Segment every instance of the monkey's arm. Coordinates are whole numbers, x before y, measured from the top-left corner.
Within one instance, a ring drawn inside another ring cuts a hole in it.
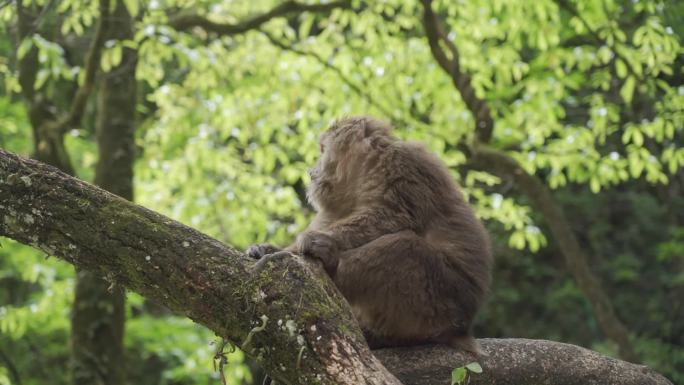
[[[384,208],[370,208],[350,216],[332,224],[323,230],[333,238],[337,243],[340,250],[346,250],[358,247],[378,238],[386,234],[398,232],[402,230],[411,229],[411,219],[409,215],[399,210],[392,210]]]
[[[375,192],[372,203],[363,206],[345,218],[334,222],[322,230],[327,233],[337,241],[340,250],[346,250],[359,247],[384,235],[399,232],[405,230],[411,230],[418,233],[422,232],[426,222],[434,211],[430,190],[425,187],[427,182],[417,181],[405,178],[396,178],[387,181],[387,188],[380,191]]]

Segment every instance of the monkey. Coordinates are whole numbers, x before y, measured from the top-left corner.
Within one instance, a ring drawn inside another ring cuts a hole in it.
[[[406,142],[395,137],[389,124],[370,117],[349,117],[334,122],[320,138],[320,158],[310,171],[311,181],[306,196],[316,211],[313,221],[285,251],[321,261],[327,273],[350,305],[371,349],[428,344],[444,344],[476,354],[480,352],[472,333],[472,323],[489,290],[492,260],[488,234],[463,196],[444,163],[418,143]],[[247,249],[248,256],[257,259],[277,254],[280,249],[269,244],[256,244]]]

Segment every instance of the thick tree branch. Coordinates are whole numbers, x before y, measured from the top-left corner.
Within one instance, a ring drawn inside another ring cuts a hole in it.
[[[190,228],[67,175],[50,166],[0,150],[0,234],[33,246],[67,261],[82,269],[96,272],[208,327],[263,363],[271,376],[283,383],[296,384],[400,384],[370,352],[346,303],[322,269],[316,274],[298,258],[285,259],[258,272],[252,271],[253,262],[237,251]]]
[[[57,120],[56,108],[46,96],[42,89],[36,89],[35,84],[40,65],[38,59],[38,49],[33,45],[24,56],[18,59],[18,79],[21,86],[21,93],[27,105],[28,116],[31,124],[34,138],[34,146],[33,157],[42,161],[56,166],[70,174],[74,173],[69,156],[64,149],[63,137],[60,135],[53,138],[44,138],[40,128]],[[25,39],[33,35],[39,23],[39,17],[34,14],[35,10],[25,5],[23,0],[16,3],[17,15],[18,45]],[[41,16],[49,5],[40,12]]]
[[[670,381],[646,366],[634,364],[601,355],[595,352],[573,345],[541,340],[517,339],[478,339],[485,356],[477,360],[483,368],[483,374],[471,374],[468,385],[517,385],[538,384],[573,385],[671,385]],[[406,384],[417,385],[450,385],[450,374],[452,369],[473,362],[473,358],[443,346],[425,347],[380,350],[374,352],[387,368]]]
[[[126,201],[96,187],[68,176],[52,167],[0,150],[0,234],[33,246],[82,268],[94,271],[206,326],[263,362],[271,375],[286,384],[401,384],[368,350],[346,303],[319,267],[292,257],[270,265],[260,272],[253,271],[253,262],[237,251],[186,226]],[[480,341],[486,356],[478,358],[486,372],[471,379],[472,384],[505,385],[535,383],[552,383],[556,385],[617,384],[668,385],[668,380],[644,367],[609,358],[579,347],[545,341],[484,339]],[[374,352],[406,385],[449,384],[450,370],[474,359],[448,348],[427,346],[413,349],[387,349]]]
[[[337,8],[347,8],[351,6],[351,0],[342,0],[328,3],[312,4],[305,4],[295,1],[286,1],[265,13],[249,18],[236,24],[218,23],[210,20],[204,16],[193,14],[177,14],[169,18],[169,25],[178,30],[188,30],[198,26],[208,32],[211,32],[226,36],[235,35],[256,29],[265,23],[275,18],[284,16],[295,13],[310,12],[328,12]]]

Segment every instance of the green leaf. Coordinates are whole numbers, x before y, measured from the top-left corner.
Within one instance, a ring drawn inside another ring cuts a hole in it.
[[[24,57],[29,51],[33,46],[33,39],[31,38],[26,38],[24,39],[23,39],[17,51],[17,58],[20,60],[24,58]]]
[[[514,231],[516,232],[512,233],[509,239],[509,246],[516,249],[520,250],[524,249],[525,245],[525,236],[524,232],[520,231]]]
[[[48,80],[50,72],[49,71],[44,69],[40,69],[37,74],[35,83],[34,84],[34,90],[38,90],[42,88]]]
[[[101,67],[104,72],[108,72],[111,70],[112,66],[111,52],[108,50],[103,53],[101,57]]]
[[[307,15],[301,23],[299,29],[298,33],[300,38],[304,39],[309,36],[310,31],[314,21],[314,17]]]
[[[641,160],[634,156],[629,157],[629,166],[630,174],[631,174],[633,178],[638,178],[641,174],[644,168],[644,164]]]
[[[632,142],[638,146],[642,146],[644,142],[644,138],[642,132],[635,128],[634,132],[632,134]]]
[[[131,16],[132,17],[138,16],[137,15],[139,11],[139,1],[137,0],[123,0],[124,4],[128,11]]]
[[[618,77],[621,78],[625,78],[627,75],[627,67],[623,60],[618,58],[615,62],[616,72]]]
[[[635,78],[633,76],[629,76],[621,88],[620,93],[621,96],[624,101],[629,104],[631,102],[633,95],[636,82],[635,83]]]
[[[483,370],[481,366],[478,362],[471,362],[465,366],[465,368],[474,373],[482,373]]]
[[[111,66],[114,67],[118,66],[121,62],[122,56],[122,46],[119,44],[115,44],[111,49],[111,56],[112,54],[111,61]]]
[[[590,180],[590,189],[593,193],[597,193],[600,191],[601,187],[599,180],[595,177],[592,177]]]
[[[451,375],[452,379],[451,381],[451,385],[455,385],[462,384],[464,381],[466,377],[467,373],[467,371],[465,367],[460,367],[452,370],[452,374]]]

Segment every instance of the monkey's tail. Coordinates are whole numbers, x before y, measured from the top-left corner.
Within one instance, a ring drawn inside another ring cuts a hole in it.
[[[453,348],[462,350],[470,353],[474,355],[479,356],[484,355],[479,344],[475,338],[471,335],[467,334],[460,335],[456,335],[451,337],[448,344]]]

